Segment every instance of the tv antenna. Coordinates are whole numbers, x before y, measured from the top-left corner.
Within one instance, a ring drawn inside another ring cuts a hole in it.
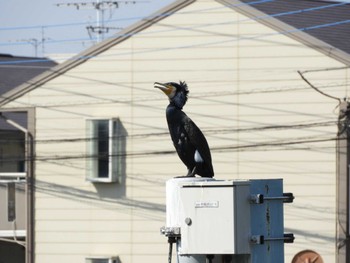
[[[46,38],[45,35],[44,31],[44,27],[42,27],[41,30],[41,39],[35,38],[29,38],[16,40],[16,42],[20,42],[24,43],[25,42],[33,46],[34,48],[34,53],[35,57],[38,57],[38,49],[41,44],[41,48],[42,56],[44,56],[45,52],[45,43],[47,40],[51,40],[51,38]]]
[[[87,26],[86,28],[91,39],[93,34],[97,34],[97,42],[99,42],[105,38],[105,34],[109,32],[109,30],[122,29],[117,27],[108,27],[104,25],[105,19],[104,17],[106,9],[107,10],[117,9],[121,3],[126,4],[136,4],[136,1],[111,1],[97,0],[93,2],[83,2],[63,3],[59,3],[55,5],[59,7],[65,6],[68,7],[74,7],[78,10],[87,9],[96,9],[96,26]]]

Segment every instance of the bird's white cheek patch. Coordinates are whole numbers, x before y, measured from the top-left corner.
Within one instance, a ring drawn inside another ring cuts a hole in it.
[[[168,97],[171,99],[174,97],[176,93],[176,89],[175,88],[171,88],[170,93],[169,91]]]
[[[204,162],[203,158],[202,157],[198,151],[199,150],[196,150],[194,156],[195,162],[200,162],[200,163]]]

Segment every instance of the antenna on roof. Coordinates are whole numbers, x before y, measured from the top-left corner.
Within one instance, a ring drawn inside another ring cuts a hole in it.
[[[36,58],[38,54],[38,48],[41,43],[41,41],[40,41],[36,38],[30,38],[26,39],[20,39],[15,42],[26,42],[34,47],[34,52]]]
[[[51,38],[47,38],[46,39],[44,30],[45,28],[43,25],[41,28],[41,38],[36,38],[34,37],[30,38],[18,39],[13,41],[9,41],[9,42],[26,43],[27,43],[33,46],[34,48],[34,56],[37,57],[38,57],[38,52],[40,45],[41,47],[41,56],[45,57],[45,43],[47,40],[51,40]]]
[[[105,34],[109,32],[109,30],[122,29],[117,27],[108,27],[104,25],[104,14],[106,10],[110,10],[119,8],[120,3],[127,4],[134,4],[139,3],[136,1],[105,1],[97,0],[93,2],[85,2],[63,3],[59,3],[55,5],[59,7],[65,6],[69,7],[74,6],[77,10],[86,9],[96,9],[96,26],[87,26],[86,28],[91,39],[93,33],[97,34],[97,42],[99,42],[105,38]]]

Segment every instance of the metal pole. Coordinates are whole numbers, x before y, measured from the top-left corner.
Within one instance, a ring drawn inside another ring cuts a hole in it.
[[[350,118],[350,107],[348,102],[344,101],[340,105],[338,129],[337,152],[337,181],[336,183],[337,187],[336,191],[337,197],[337,221],[336,246],[337,252],[336,263],[345,263],[349,262],[350,251],[349,220],[349,186],[350,166],[349,168],[350,160],[350,143],[349,136],[350,132],[349,128]]]

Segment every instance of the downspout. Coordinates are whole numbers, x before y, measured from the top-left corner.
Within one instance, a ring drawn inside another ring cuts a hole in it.
[[[27,173],[26,180],[26,188],[25,186],[26,194],[26,215],[27,219],[26,232],[26,256],[25,263],[34,263],[34,176],[33,169],[34,165],[34,160],[33,156],[34,150],[34,142],[32,134],[25,128],[19,124],[3,115],[0,111],[0,118],[7,122],[10,125],[21,131],[25,134],[25,139],[26,145],[25,149],[26,163],[26,169]]]

